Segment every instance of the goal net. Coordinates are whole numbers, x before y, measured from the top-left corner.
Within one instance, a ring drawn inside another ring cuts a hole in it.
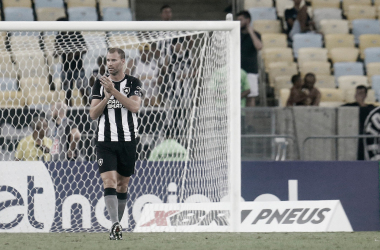
[[[0,231],[18,232],[39,231],[62,232],[106,232],[111,225],[104,203],[102,182],[99,175],[95,147],[95,137],[97,122],[89,118],[92,86],[97,78],[107,74],[106,57],[108,48],[118,47],[126,51],[125,73],[136,77],[142,81],[142,105],[138,115],[137,157],[136,170],[130,181],[127,206],[122,222],[123,227],[132,232],[141,218],[144,205],[150,203],[177,204],[239,201],[240,193],[240,118],[239,48],[238,25],[234,22],[183,22],[168,24],[153,22],[136,24],[72,22],[28,23],[9,22],[1,26],[0,57],[1,72],[0,111],[1,168],[7,170],[0,177]],[[161,218],[153,218],[151,224],[162,225],[158,220],[171,216],[169,211]]]

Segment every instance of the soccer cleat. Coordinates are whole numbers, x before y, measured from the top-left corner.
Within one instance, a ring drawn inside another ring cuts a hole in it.
[[[109,239],[112,240],[122,240],[122,228],[120,224],[118,223],[120,222],[115,222],[112,226],[110,230],[110,234]]]

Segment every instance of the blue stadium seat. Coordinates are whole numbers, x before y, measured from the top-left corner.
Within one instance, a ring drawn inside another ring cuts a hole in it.
[[[363,34],[380,34],[380,25],[379,20],[365,19],[357,19],[352,21],[352,32],[355,37],[355,43],[358,44],[359,42],[359,36]]]
[[[131,8],[122,8],[108,7],[103,9],[103,20],[106,21],[132,21],[132,13],[130,9]]]
[[[97,21],[98,19],[97,13],[95,7],[72,7],[74,8],[69,8],[68,11],[69,21]]]
[[[251,16],[251,26],[255,20],[276,20],[277,18],[276,9],[272,7],[270,8],[262,7],[258,7],[260,8],[251,8],[248,10]]]
[[[302,34],[295,34],[293,37],[293,49],[294,57],[297,58],[298,56],[298,50],[301,48],[313,47],[316,48],[321,48],[323,44],[322,41],[322,35],[320,34],[306,33]]]
[[[372,77],[372,89],[374,90],[375,94],[375,95],[377,102],[380,102],[380,75],[375,75],[373,76]]]
[[[33,10],[32,8],[24,7],[8,7],[4,9],[4,13],[5,21],[34,21]]]
[[[0,91],[17,91],[17,80],[16,78],[0,77]]]
[[[364,75],[363,63],[359,62],[336,62],[338,63],[334,63],[334,75],[337,83],[337,79],[341,76],[352,75]]]
[[[365,65],[372,62],[380,62],[380,47],[372,47],[364,50],[365,58]]]
[[[47,8],[45,7],[54,8],[62,8],[64,7],[64,3],[63,0],[34,0],[35,7],[36,9],[41,8]]]

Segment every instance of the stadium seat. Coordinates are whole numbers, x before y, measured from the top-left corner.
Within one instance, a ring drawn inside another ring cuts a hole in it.
[[[319,29],[324,35],[331,34],[348,34],[349,32],[349,22],[346,20],[336,20],[330,19],[332,20],[327,19],[326,21],[325,19],[320,21],[320,29]]]
[[[21,78],[32,77],[48,76],[47,66],[45,62],[45,58],[42,51],[32,51],[27,53],[24,51],[13,52],[14,61],[15,60],[19,75]]]
[[[35,77],[21,78],[20,83],[20,88],[22,92],[27,91],[25,92],[38,91],[40,92],[45,91],[49,91],[49,86],[47,77],[46,76],[44,77]]]
[[[253,22],[253,29],[261,34],[274,33],[280,33],[282,32],[281,23],[279,20],[257,20]]]
[[[30,0],[16,0],[18,1],[12,0],[3,0],[2,2],[2,6],[4,10],[9,7],[20,7],[31,8],[32,6],[32,1]]]
[[[326,47],[329,51],[334,48],[353,48],[355,47],[354,36],[351,34],[328,34],[324,36],[325,40],[325,49]]]
[[[335,80],[334,76],[330,75],[316,75],[316,81],[315,86],[318,88],[336,88]]]
[[[277,17],[275,8],[271,7],[272,8],[259,7],[261,8],[251,8],[248,10],[251,16],[251,26],[255,20],[277,20]]]
[[[286,104],[290,94],[290,89],[286,88],[284,89],[280,89],[279,100],[279,106],[282,107],[286,107]]]
[[[64,99],[64,91],[32,91],[27,94],[26,96],[24,92],[23,91],[23,95],[26,100],[26,105],[31,108],[36,108],[45,110],[50,108],[50,105],[58,101],[63,101]]]
[[[354,5],[367,6],[371,6],[372,4],[371,0],[342,0],[342,8],[345,16],[346,15],[347,15],[349,8],[349,6]]]
[[[327,62],[328,60],[328,58],[327,53],[328,53],[327,49],[323,48],[300,48],[298,52],[298,63],[299,67],[303,67],[301,65],[305,62],[311,62],[309,61],[320,62]]]
[[[264,0],[244,0],[244,9],[247,9],[261,7],[273,7],[273,3],[272,1]]]
[[[76,7],[74,8],[68,8],[67,12],[68,12],[69,21],[97,21],[98,19],[97,13],[95,7]]]
[[[304,34],[295,34],[293,37],[293,49],[294,57],[297,58],[298,58],[298,50],[301,48],[310,47],[321,48],[322,46],[322,35],[318,34],[306,33],[302,33]]]
[[[378,47],[376,47],[368,48],[364,50],[365,58],[365,64],[367,67],[367,64],[375,62],[380,62],[380,46]]]
[[[340,76],[351,75],[364,75],[363,63],[359,62],[336,62],[338,63],[334,63],[334,74],[336,81],[337,83],[337,81]]]
[[[342,18],[342,10],[338,8],[319,8],[313,10],[313,19],[316,25],[317,30],[321,30],[321,26],[320,22],[323,20],[341,20]]]
[[[380,75],[380,62],[374,62],[366,64],[366,70],[367,76],[369,80],[370,84],[372,84],[372,77],[375,75]]]
[[[275,77],[280,76],[288,76],[290,77],[296,74],[298,74],[297,68],[297,64],[293,62],[273,62],[275,63],[271,63],[268,65],[269,79],[270,86],[274,87],[274,81]]]
[[[330,63],[328,62],[320,62],[308,61],[310,62],[305,62],[301,65],[300,66],[299,70],[301,74],[301,77],[303,77],[308,73],[313,73],[316,75],[331,75],[330,67]]]
[[[26,51],[30,52],[31,51],[41,51],[40,47],[39,38],[40,37],[34,36],[11,36],[10,39],[10,43],[12,52]]]
[[[341,62],[356,62],[358,58],[359,54],[359,49],[355,48],[347,48],[344,47],[340,48],[333,48],[329,51],[330,53],[329,54],[332,61],[332,63]]]
[[[275,98],[279,99],[280,97],[280,93],[281,89],[288,89],[292,88],[293,85],[291,81],[292,76],[279,76],[275,77],[274,87],[275,93]]]
[[[344,95],[344,99],[346,103],[356,102],[355,97],[356,89],[354,88],[352,89],[344,89],[343,91]],[[371,89],[368,89],[367,92],[366,103],[372,103],[376,102],[376,95],[375,90]]]
[[[108,7],[103,9],[103,20],[106,21],[132,21],[132,13],[130,9],[128,8],[120,8],[112,7]]]
[[[344,104],[344,91],[340,90],[341,89],[323,88],[319,88],[319,90],[321,94],[321,102],[320,106],[331,107],[335,107]]]
[[[368,86],[368,80],[366,76],[357,76],[350,75],[346,76],[340,76],[338,79],[338,85],[339,89],[354,89],[358,86],[361,85]]]
[[[64,17],[66,17],[65,9],[64,8],[50,7],[43,7],[36,9],[36,11],[37,21],[55,21],[59,18]]]
[[[17,91],[18,89],[17,82],[17,78],[10,78],[2,76],[1,72],[0,75],[0,91]]]
[[[62,0],[34,0],[35,9],[44,8],[64,8],[64,1]]]
[[[340,8],[340,4],[341,0],[311,0],[311,4],[313,9],[322,8]]]
[[[78,7],[95,7],[96,9],[96,0],[66,0],[67,6],[67,8]]]
[[[352,21],[356,19],[376,19],[376,8],[372,6],[362,5],[351,5],[348,7],[348,11],[346,16],[349,21]]]
[[[375,95],[377,102],[380,102],[380,74],[378,75],[373,75],[372,78],[372,89],[374,90],[375,94]]]
[[[7,52],[3,52],[1,53],[0,54],[0,76],[7,78],[16,78],[17,76],[17,69],[15,65],[12,61],[11,55]]]
[[[275,62],[293,62],[294,60],[291,48],[270,48],[262,50],[262,53],[265,65],[266,70],[268,73],[269,68],[269,64]]]
[[[285,34],[263,34],[261,37],[263,48],[286,48],[287,46],[287,38]]]
[[[4,13],[5,21],[34,21],[33,10],[32,8],[28,7],[8,7],[4,9]]]
[[[125,8],[129,8],[129,1],[127,0],[99,0],[99,9],[101,13],[102,16],[103,14],[103,9],[109,7]]]
[[[281,18],[284,18],[284,13],[286,9],[290,9],[294,7],[294,1],[292,0],[276,0],[276,8],[277,16]],[[303,0],[301,2],[301,8],[305,3],[305,1]]]
[[[18,91],[0,91],[0,108],[23,108],[25,105],[25,100],[22,96],[22,93]]]
[[[380,34],[364,34],[359,37],[359,41],[360,41],[359,45],[361,58],[364,59],[365,57],[365,55],[364,50],[368,48],[375,47],[380,47]]]
[[[380,34],[380,25],[379,20],[365,19],[357,19],[352,21],[352,33],[355,37],[355,43],[358,44],[359,42],[359,37],[364,34]]]

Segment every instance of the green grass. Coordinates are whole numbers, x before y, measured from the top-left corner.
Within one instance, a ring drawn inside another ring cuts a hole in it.
[[[0,250],[21,249],[46,249],[53,250],[68,249],[72,250],[77,249],[83,250],[104,249],[108,250],[125,249],[137,250],[154,249],[177,250],[226,249],[230,250],[247,249],[301,249],[312,250],[316,249],[320,250],[327,249],[380,249],[380,232],[356,232],[352,233],[124,233],[124,241],[108,241],[108,234],[102,233],[64,233],[28,234],[0,233]]]

